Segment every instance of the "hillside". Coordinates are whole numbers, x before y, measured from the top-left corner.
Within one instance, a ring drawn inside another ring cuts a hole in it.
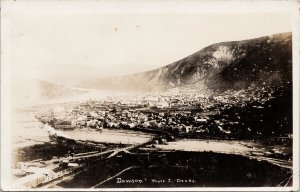
[[[217,43],[204,48],[197,52],[183,59],[158,69],[141,73],[131,75],[109,78],[99,79],[82,83],[79,87],[90,88],[130,89],[149,90],[164,90],[170,88],[196,84],[201,84],[205,85],[209,88],[216,89],[238,89],[253,86],[286,84],[290,84],[292,80],[292,33],[282,33],[254,39],[239,41]]]
[[[22,78],[18,79],[14,79],[12,86],[12,94],[13,98],[18,99],[32,100],[49,99],[53,99],[70,96],[74,95],[80,92],[81,91],[76,90],[54,83],[46,81],[35,79],[25,78]]]

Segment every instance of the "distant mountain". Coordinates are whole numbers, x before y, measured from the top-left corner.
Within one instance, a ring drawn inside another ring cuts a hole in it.
[[[54,99],[62,97],[71,96],[80,92],[80,91],[76,90],[54,83],[46,81],[36,79],[24,78],[20,78],[18,79],[13,79],[12,86],[12,96],[16,99],[36,100],[43,99]]]
[[[122,89],[163,90],[176,87],[198,85],[200,84],[212,89],[238,89],[253,86],[278,85],[291,84],[292,80],[292,33],[283,33],[262,37],[254,39],[240,41],[224,42],[211,45],[183,59],[158,69],[141,73],[130,75],[110,78],[106,78],[83,82],[80,86],[86,88],[99,88]]]

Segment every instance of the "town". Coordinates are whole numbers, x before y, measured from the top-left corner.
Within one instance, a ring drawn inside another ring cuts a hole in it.
[[[196,89],[180,89],[176,88],[159,94],[143,94],[135,96],[111,96],[101,100],[93,99],[83,102],[70,109],[61,108],[58,112],[52,111],[36,116],[40,121],[48,124],[56,129],[70,130],[84,128],[89,128],[101,131],[103,128],[122,129],[129,129],[142,131],[159,132],[165,132],[169,133],[174,137],[209,138],[241,139],[245,138],[271,136],[291,136],[288,128],[291,121],[285,117],[280,117],[271,127],[267,127],[271,122],[264,122],[270,111],[279,104],[272,102],[277,97],[287,97],[281,94],[280,89],[274,91],[271,87],[255,92],[252,88],[236,91],[231,90],[212,95],[208,92],[203,91],[199,94]],[[249,121],[248,116],[256,117]],[[279,129],[274,128],[279,127]]]
[[[48,131],[51,142],[19,151],[21,161],[15,163],[14,173],[18,178],[14,185],[29,188],[40,186],[48,187],[60,185],[67,186],[68,182],[64,183],[64,178],[76,178],[76,174],[83,174],[85,166],[93,164],[90,162],[111,164],[120,157],[130,160],[135,158],[139,162],[143,162],[147,170],[159,161],[166,161],[164,157],[177,151],[160,148],[164,145],[172,147],[172,143],[185,139],[196,139],[203,144],[202,138],[207,145],[224,141],[223,145],[228,145],[229,140],[233,140],[234,144],[243,148],[239,153],[249,157],[269,162],[280,167],[280,169],[289,170],[291,166],[291,154],[284,145],[278,147],[278,143],[285,142],[287,146],[291,144],[292,133],[288,128],[292,122],[288,117],[277,115],[275,109],[284,110],[290,106],[283,105],[285,99],[291,97],[283,91],[283,87],[275,88],[267,87],[260,91],[250,88],[237,91],[231,90],[212,94],[209,90],[202,90],[200,94],[196,89],[185,88],[181,89],[176,88],[165,92],[145,94],[109,96],[103,99],[91,98],[85,101],[69,104],[57,104],[44,111],[39,113],[35,116],[43,125],[43,129]],[[111,180],[120,174],[129,172],[133,169],[141,169],[138,165],[127,162],[121,167],[110,166],[109,170],[114,172],[115,176],[111,178],[99,173],[98,183],[89,184],[94,188],[100,187],[112,182]],[[260,150],[256,147],[254,141],[260,139],[268,141],[269,149]],[[269,114],[277,116],[277,121],[268,121]],[[187,165],[174,164],[175,169],[180,169]],[[74,137],[74,134],[84,134],[80,137]],[[241,140],[247,140],[246,144],[242,144]],[[134,132],[135,138],[129,139]]]

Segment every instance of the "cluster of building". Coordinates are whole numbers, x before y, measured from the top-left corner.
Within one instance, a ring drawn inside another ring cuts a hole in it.
[[[15,167],[15,168],[12,169],[12,173],[20,178],[16,179],[13,183],[14,187],[17,188],[26,188],[24,189],[34,188],[40,185],[44,185],[54,180],[64,176],[71,173],[82,166],[77,163],[73,162],[70,162],[68,158],[64,158],[63,160],[54,158],[54,159],[46,161],[43,161],[40,159],[28,162],[18,162]]]
[[[63,129],[90,128],[100,130],[104,128],[135,129],[148,129],[169,131],[177,135],[191,133],[199,135],[231,135],[235,126],[238,130],[239,122],[239,114],[237,110],[234,119],[226,118],[223,112],[227,109],[237,106],[241,108],[251,103],[259,103],[252,107],[263,108],[263,103],[272,97],[270,90],[261,90],[256,93],[252,89],[235,91],[228,91],[212,94],[203,91],[200,93],[194,89],[187,90],[175,88],[163,93],[155,94],[156,93],[131,96],[120,96],[108,97],[102,100],[89,100],[80,104],[73,108],[68,110],[63,110],[58,113],[50,113],[40,119],[59,129]]]

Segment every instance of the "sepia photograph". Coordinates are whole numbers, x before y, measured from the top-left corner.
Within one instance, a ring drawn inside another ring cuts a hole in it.
[[[139,1],[102,1],[32,0],[24,1],[2,0],[1,5],[1,191],[39,191],[94,191],[127,190],[177,191],[295,191],[299,190],[299,39],[299,28],[300,3],[296,1],[191,1],[171,0]]]

